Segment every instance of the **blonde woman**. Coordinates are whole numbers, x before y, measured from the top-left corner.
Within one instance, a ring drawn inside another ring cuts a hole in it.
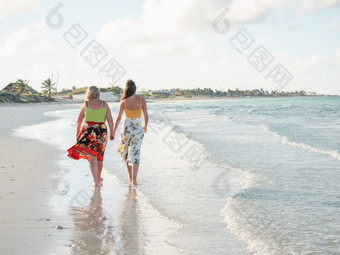
[[[94,183],[93,186],[96,187],[102,185],[102,181],[101,174],[103,166],[104,153],[107,145],[107,127],[105,123],[107,121],[109,126],[110,134],[110,139],[113,140],[113,119],[108,104],[100,99],[100,89],[95,86],[91,86],[87,89],[86,96],[86,100],[82,105],[78,116],[76,132],[76,137],[77,141],[75,145],[68,150],[68,156],[76,160],[83,158],[88,160]],[[84,119],[85,124],[80,128]]]
[[[148,117],[147,106],[144,98],[142,98],[136,95],[136,86],[133,80],[128,80],[125,87],[121,101],[119,111],[113,132],[114,135],[117,129],[121,119],[123,112],[125,112],[125,117],[122,128],[121,133],[121,140],[119,145],[118,152],[122,159],[126,164],[127,169],[129,176],[129,180],[133,185],[137,185],[137,177],[140,161],[140,151],[144,135],[147,131]],[[141,118],[141,114],[143,110],[144,118],[144,125],[142,128]]]

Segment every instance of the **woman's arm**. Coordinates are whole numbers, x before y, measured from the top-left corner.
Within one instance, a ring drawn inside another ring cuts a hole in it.
[[[86,103],[84,102],[81,107],[78,117],[76,124],[76,138],[77,140],[80,134],[80,130],[82,122],[83,122],[84,116],[85,107]]]
[[[143,97],[142,99],[143,103],[142,110],[143,108],[144,121],[144,123],[143,130],[145,134],[147,131],[148,120],[149,120],[146,101]]]
[[[120,123],[121,119],[124,109],[123,104],[123,100],[120,104],[119,112],[118,113],[114,127],[113,134],[113,138],[114,138],[116,130],[117,130],[118,126]]]
[[[106,113],[106,118],[109,126],[110,136],[110,140],[113,140],[114,139],[113,124],[113,120],[111,112],[109,107],[107,103],[105,101]]]

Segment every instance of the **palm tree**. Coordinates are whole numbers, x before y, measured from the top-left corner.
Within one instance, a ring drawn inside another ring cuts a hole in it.
[[[19,94],[19,95],[28,91],[28,83],[29,83],[26,79],[25,81],[21,79],[18,79],[15,84],[14,86],[15,92],[16,90]]]
[[[43,93],[48,94],[48,97],[51,97],[52,92],[56,92],[57,90],[55,86],[56,84],[51,82],[53,81],[49,78],[45,80],[42,84]]]

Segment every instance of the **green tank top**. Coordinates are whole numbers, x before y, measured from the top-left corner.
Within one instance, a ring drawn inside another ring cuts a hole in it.
[[[106,120],[106,110],[105,103],[103,100],[103,108],[96,110],[97,109],[92,109],[88,108],[88,103],[86,100],[86,105],[84,113],[84,121],[87,122],[105,122]]]

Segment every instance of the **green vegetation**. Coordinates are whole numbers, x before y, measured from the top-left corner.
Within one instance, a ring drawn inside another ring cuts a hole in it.
[[[75,88],[75,86],[72,87],[76,89],[74,89],[73,88],[71,93],[68,94],[78,94],[85,93],[87,89],[87,87],[77,88]]]
[[[150,99],[155,99],[166,98],[168,97],[164,94],[151,94],[148,92],[144,92],[142,93],[137,93],[137,95],[142,97]]]
[[[75,88],[77,87],[75,86],[73,86],[71,92],[70,90],[62,89],[62,94],[66,95],[70,95],[86,93],[88,87]],[[116,94],[121,94],[123,91],[123,89],[117,86],[111,86],[113,87],[104,88],[100,88],[101,92],[112,92]],[[65,92],[67,93],[64,93]]]
[[[151,96],[152,95],[147,92],[143,92],[145,93],[137,93],[137,95],[145,98],[150,98]]]
[[[109,88],[106,90],[114,93],[117,94],[118,94],[118,95],[123,93],[123,89],[117,86],[113,86]],[[104,92],[103,89],[102,92]]]
[[[18,79],[13,87],[14,91],[15,89],[17,93],[22,94],[26,93],[27,92],[29,87],[28,88],[28,83],[30,83],[26,80]]]
[[[313,92],[314,93],[307,93],[303,91],[284,92],[274,91],[269,92],[262,89],[246,90],[240,90],[238,89],[234,90],[228,89],[227,91],[208,88],[186,89],[175,88],[177,89],[165,90],[161,90],[152,92],[152,91],[142,93],[138,94],[144,97],[152,99],[163,98],[168,98],[183,97],[187,98],[200,97],[272,97],[295,96],[317,96],[317,94]]]
[[[28,95],[30,94],[22,95],[16,95],[12,93],[8,92],[0,92],[0,103],[30,103],[45,102],[49,102],[54,101],[54,98],[38,95]]]
[[[139,92],[138,95],[148,99],[161,99],[209,97],[213,98],[232,97],[280,97],[303,96],[321,96],[315,93],[308,93],[304,91],[281,92],[277,91],[267,91],[262,89],[244,90],[235,89],[221,90],[206,88],[186,89],[174,88],[170,90],[147,91]],[[76,88],[76,86],[72,86],[72,89],[63,89],[58,93],[56,89],[56,84],[52,82],[50,78],[49,78],[42,82],[42,95],[30,87],[27,80],[19,79],[14,83],[11,83],[4,88],[0,93],[0,102],[18,102],[22,103],[37,102],[43,102],[54,101],[53,95],[61,95],[65,98],[72,99],[72,95],[77,94],[86,93],[87,87]],[[111,92],[121,96],[123,89],[117,86],[111,86],[113,87],[101,88],[101,92]]]
[[[43,93],[48,95],[48,97],[51,97],[52,93],[56,93],[57,91],[56,86],[55,88],[56,83],[52,83],[51,79],[49,78],[45,80],[42,84],[44,86],[40,87],[43,89]]]
[[[299,96],[316,95],[316,93],[310,93],[308,94],[304,91],[285,92],[273,91],[269,92],[262,89],[246,90],[240,90],[236,88],[236,90],[234,90],[228,89],[227,91],[223,90],[216,90],[218,89],[213,90],[209,88],[199,89],[201,88],[193,89],[182,89],[176,88],[178,89],[173,89],[170,91],[175,91],[176,95],[176,96],[193,97],[201,96],[220,97],[259,97],[259,96],[263,97],[270,96],[270,97],[275,96]]]
[[[20,97],[13,94],[9,92],[0,92],[0,102],[3,103],[16,102],[20,102]]]
[[[45,80],[42,84],[43,84],[44,91],[43,92],[48,95],[48,97],[42,95],[29,86],[27,80],[19,79],[14,83],[9,83],[0,93],[0,103],[6,103],[10,102],[15,103],[27,103],[44,102],[48,102],[56,100],[51,97],[51,93],[56,91],[56,90],[50,79]]]

